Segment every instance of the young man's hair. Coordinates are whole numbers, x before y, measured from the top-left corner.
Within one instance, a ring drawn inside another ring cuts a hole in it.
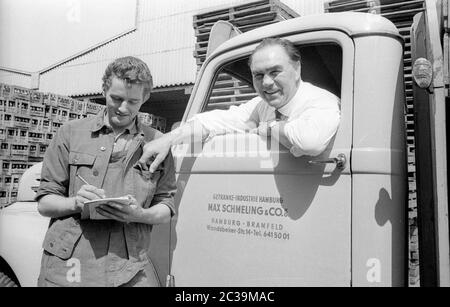
[[[126,57],[118,58],[108,65],[103,76],[102,81],[103,81],[102,88],[105,93],[110,88],[112,80],[114,76],[120,79],[125,80],[129,84],[144,84],[144,91],[143,93],[145,101],[148,98],[153,87],[153,79],[150,71],[146,63],[139,59],[131,56]]]
[[[277,46],[275,45],[282,47],[286,52],[292,62],[301,62],[301,56],[299,51],[294,45],[292,42],[286,39],[283,39],[275,37],[276,38],[267,38],[263,39],[261,43],[254,49],[250,57],[248,62],[249,66],[251,65],[253,56],[256,52],[266,47],[271,46]]]

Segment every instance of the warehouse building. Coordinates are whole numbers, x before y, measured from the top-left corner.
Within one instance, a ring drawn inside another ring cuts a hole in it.
[[[137,56],[145,61],[149,66],[154,76],[155,88],[150,99],[150,103],[144,105],[142,111],[166,118],[167,130],[175,122],[181,120],[193,86],[200,61],[194,57],[198,43],[196,39],[195,23],[193,21],[195,16],[228,8],[246,5],[273,6],[280,5],[288,7],[299,15],[306,15],[324,12],[324,0],[270,0],[258,1],[224,0],[166,1],[162,4],[161,0],[137,0],[136,5],[136,21],[134,29],[111,38],[73,56],[56,63],[37,72],[27,72],[16,70],[12,68],[0,68],[0,82],[35,89],[41,92],[49,92],[82,100],[87,99],[104,105],[101,88],[101,77],[107,65],[115,58],[127,55]]]

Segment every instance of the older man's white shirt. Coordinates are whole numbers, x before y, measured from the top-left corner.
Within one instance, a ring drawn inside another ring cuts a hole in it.
[[[340,118],[340,102],[339,98],[327,91],[311,84],[307,82],[301,81],[299,88],[293,98],[284,106],[277,110],[285,116],[287,122],[284,127],[284,132],[289,141],[293,144],[289,151],[296,157],[304,155],[316,156],[323,152],[338,129]],[[210,132],[210,136],[218,135],[235,132],[245,132],[258,126],[260,122],[267,122],[275,119],[275,108],[271,107],[259,97],[256,97],[246,103],[237,106],[233,106],[228,110],[215,110],[196,115],[188,121],[197,120]]]

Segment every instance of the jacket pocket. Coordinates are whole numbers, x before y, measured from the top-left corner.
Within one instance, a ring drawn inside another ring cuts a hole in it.
[[[82,230],[79,221],[72,217],[70,217],[63,220],[55,220],[48,230],[44,239],[43,246],[44,250],[51,254],[56,256],[63,260],[68,260],[72,256],[74,249],[82,234]]]
[[[90,183],[93,182],[92,174],[92,170],[94,163],[96,159],[96,156],[92,154],[80,152],[69,152],[70,177],[69,192],[69,196],[72,196],[79,190],[81,186],[85,184],[80,178],[77,178],[77,175],[81,176],[85,180]]]
[[[132,169],[131,174],[132,182],[125,184],[133,186],[134,196],[137,200],[138,204],[144,208],[148,208],[155,193],[159,179],[161,175],[162,169],[158,168],[154,173],[151,173],[147,170],[142,169],[138,163]]]

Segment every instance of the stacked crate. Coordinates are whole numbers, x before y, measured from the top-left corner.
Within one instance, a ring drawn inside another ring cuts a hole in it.
[[[12,85],[0,84],[0,207],[15,200],[17,196],[18,183],[21,175],[35,163],[42,161],[46,150],[57,129],[68,120],[86,117],[86,108],[87,103],[70,98],[50,93],[43,93]],[[102,106],[90,107],[92,113],[94,109],[101,110]]]
[[[210,102],[206,111],[208,111],[211,109],[228,109],[232,105],[238,105],[247,101],[257,96],[253,88],[247,84],[232,77],[226,74],[219,74],[214,85],[210,98]]]
[[[153,122],[153,116],[151,114],[139,112],[138,115],[139,120],[143,125],[147,126],[151,126]]]
[[[2,84],[0,87],[0,99],[2,102],[2,106],[0,118],[1,122],[2,136],[0,142],[1,181],[0,188],[0,204],[4,204],[8,202],[17,195],[18,181],[21,175],[27,168],[28,142],[28,131],[31,125],[31,121],[30,110],[31,102],[30,89]]]
[[[228,21],[236,27],[242,32],[246,32],[259,27],[299,16],[297,13],[282,3],[278,0],[263,0],[249,3],[242,5],[221,9],[193,16],[193,25],[197,41],[194,53],[194,56],[197,60],[197,64],[200,68],[206,58],[209,36],[211,29],[215,22],[222,20]]]
[[[158,116],[151,114],[139,112],[138,116],[141,123],[144,125],[152,127],[164,133],[166,130],[166,119],[163,117]]]
[[[59,128],[67,121],[94,116],[104,110],[105,106],[88,101],[81,101],[71,98],[51,93],[43,93],[16,86],[0,83],[0,208],[4,205],[15,201],[17,195],[18,183],[21,175],[34,164],[43,160],[45,152],[50,142]],[[165,133],[166,125],[165,118],[141,112],[140,117],[147,124]]]
[[[212,26],[219,20],[228,21],[242,32],[246,32],[256,28],[292,18],[298,17],[300,15],[278,0],[263,0],[227,8],[211,11],[193,16],[193,25],[197,41],[194,53],[199,71],[206,58],[209,38]],[[213,107],[226,109],[231,105],[239,104],[243,102],[247,101],[256,96],[256,94],[251,86],[244,84],[238,80],[226,74],[220,74],[212,92],[211,101],[214,105]]]
[[[88,117],[92,117],[99,113],[100,111],[104,110],[105,106],[95,103],[91,102],[87,101],[89,102],[85,102],[83,112]]]
[[[157,116],[153,116],[153,120],[152,127],[164,133],[166,130],[166,119],[163,117]]]
[[[46,115],[47,115],[50,109],[45,108],[47,107],[45,102],[48,98],[48,94],[46,94],[36,91],[31,91],[31,105],[32,109],[30,114],[32,115],[32,119],[30,129],[28,132],[28,160],[29,166],[42,160],[44,156],[39,154],[39,150],[41,146],[44,146],[45,142],[45,135],[46,131],[49,131],[47,127],[50,125],[50,119],[47,119]]]
[[[69,121],[83,118],[84,113],[84,109],[85,103],[82,101],[81,101],[74,99],[70,99],[69,119]]]
[[[409,217],[409,282],[410,286],[417,286],[420,284],[419,275],[419,258],[417,220],[416,174],[415,163],[414,111],[413,106],[413,86],[412,73],[411,42],[410,31],[414,15],[425,10],[425,0],[411,0],[407,1],[395,0],[367,0],[363,1],[353,0],[338,0],[325,3],[325,12],[335,12],[352,11],[379,14],[385,17],[395,24],[405,41],[404,58],[404,76],[406,96],[406,101],[405,118],[407,133],[408,169],[409,191],[408,209]]]

